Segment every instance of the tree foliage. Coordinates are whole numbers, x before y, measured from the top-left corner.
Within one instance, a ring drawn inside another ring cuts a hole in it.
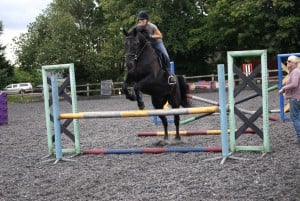
[[[18,46],[17,54],[20,67],[28,71],[39,68],[43,65],[66,63],[75,63],[77,79],[79,83],[96,82],[106,79],[121,80],[124,72],[124,37],[120,29],[123,28],[128,29],[136,24],[136,14],[141,10],[147,11],[150,15],[151,21],[157,25],[163,34],[165,44],[172,60],[175,62],[177,74],[193,75],[206,74],[215,71],[216,63],[226,63],[226,51],[233,50],[267,49],[271,57],[281,53],[295,52],[299,51],[300,2],[296,0],[233,0],[229,1],[223,0],[168,0],[164,1],[158,0],[147,1],[143,0],[54,0],[45,11],[32,23],[28,26],[28,33],[24,34],[16,41]]]
[[[11,78],[12,78],[14,74],[14,70],[13,67],[6,58],[5,55],[5,45],[4,47],[1,43],[0,46],[0,89],[6,86],[7,82],[8,84]],[[3,28],[2,21],[0,21],[0,37],[2,34]]]
[[[300,6],[300,2],[296,0],[264,0],[260,1],[252,0],[237,0],[227,1],[223,0],[215,1],[212,0],[207,2],[208,11],[207,22],[204,27],[212,34],[214,43],[213,43],[217,50],[223,51],[234,50],[267,49],[270,54],[274,56],[276,54],[281,53],[296,52],[299,48],[300,43],[299,39],[300,21],[300,15],[299,10]]]

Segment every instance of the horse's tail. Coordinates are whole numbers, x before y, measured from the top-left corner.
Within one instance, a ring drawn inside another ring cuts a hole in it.
[[[187,95],[189,90],[188,85],[187,85],[185,80],[183,76],[179,75],[177,75],[177,78],[178,82],[181,95],[181,102],[180,104],[184,107],[189,107],[190,105],[188,101]]]

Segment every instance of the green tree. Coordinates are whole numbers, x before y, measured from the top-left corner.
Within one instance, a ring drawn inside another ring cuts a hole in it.
[[[205,25],[202,29],[202,32],[205,32],[206,38],[211,38],[210,42],[212,46],[216,47],[216,51],[225,52],[229,50],[267,49],[271,56],[272,57],[279,53],[284,53],[295,52],[299,50],[300,40],[299,41],[300,33],[300,14],[299,10],[300,6],[300,2],[296,0],[264,0],[260,1],[252,0],[235,0],[229,1],[221,0],[217,1],[209,0],[206,3],[208,14]]]
[[[14,74],[14,69],[13,67],[6,58],[5,55],[5,46],[2,46],[0,43],[0,89],[4,88],[10,81]],[[0,21],[0,37],[2,34],[3,28],[2,21]]]
[[[28,33],[19,38],[17,54],[21,68],[28,71],[39,68],[43,65],[66,63],[75,63],[76,71],[76,78],[78,83],[95,82],[106,79],[121,80],[125,71],[124,64],[124,36],[120,28],[128,29],[137,23],[136,18],[137,13],[141,10],[147,11],[151,17],[151,21],[158,25],[164,36],[164,42],[172,60],[175,62],[177,74],[193,75],[206,74],[216,71],[216,63],[226,63],[226,51],[233,50],[267,49],[272,57],[279,53],[295,52],[299,51],[299,14],[300,2],[295,0],[264,0],[260,1],[250,0],[234,0],[230,1],[222,0],[168,0],[164,1],[158,0],[138,0],[134,1],[130,0],[54,0],[49,6],[28,28]]]
[[[124,41],[124,37],[122,34],[118,37],[119,28],[122,27],[128,29],[137,23],[136,18],[137,13],[141,10],[147,11],[150,15],[151,21],[157,25],[163,34],[165,45],[170,55],[171,60],[175,61],[176,73],[189,75],[190,74],[199,74],[205,72],[207,69],[206,61],[209,50],[204,47],[192,42],[195,38],[189,37],[194,33],[193,30],[202,26],[204,14],[202,7],[203,2],[198,0],[185,0],[165,1],[155,0],[151,1],[143,0],[134,1],[130,0],[107,0],[102,2],[109,30],[114,31],[116,36],[116,44],[119,41]],[[119,48],[123,48],[123,46],[119,46]]]
[[[27,70],[39,68],[43,65],[62,63],[75,63],[76,69],[76,74],[78,82],[97,81],[108,79],[120,80],[124,71],[124,36],[119,28],[129,28],[136,24],[136,14],[141,10],[146,10],[151,16],[152,21],[157,24],[164,34],[164,40],[171,57],[175,62],[177,73],[191,74],[200,73],[205,70],[204,66],[208,49],[194,44],[191,40],[195,40],[189,34],[202,23],[203,13],[199,6],[199,1],[194,0],[180,1],[165,1],[155,0],[150,2],[145,0],[134,1],[130,0],[85,0],[54,0],[44,12],[44,13],[36,18],[36,21],[29,25],[28,33],[24,35],[17,41],[19,49],[17,51],[20,66]]]
[[[187,0],[185,1],[163,1],[160,9],[156,9],[155,13],[161,13],[161,17],[162,19],[160,25],[164,29],[165,41],[166,45],[168,48],[171,57],[175,61],[176,69],[176,73],[181,74],[190,75],[194,75],[205,74],[210,73],[210,66],[207,62],[211,51],[206,43],[203,42],[203,35],[196,31],[204,26],[205,20],[205,13],[203,9],[203,1],[195,0]],[[163,9],[163,12],[160,10]]]
[[[44,13],[36,18],[36,21],[30,24],[28,29],[28,33],[22,36],[17,42],[19,49],[15,52],[18,55],[20,66],[28,70],[39,68],[43,65],[47,65],[63,63],[75,63],[77,80],[78,82],[99,81],[105,73],[105,69],[101,69],[102,60],[100,60],[98,55],[101,50],[103,41],[101,32],[106,29],[102,25],[104,20],[102,14],[101,8],[95,4],[93,0],[84,1],[78,0],[54,0]]]

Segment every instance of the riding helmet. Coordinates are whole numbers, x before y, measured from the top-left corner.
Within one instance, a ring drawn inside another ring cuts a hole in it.
[[[137,16],[137,19],[144,19],[149,20],[149,18],[148,14],[144,11],[140,11]]]

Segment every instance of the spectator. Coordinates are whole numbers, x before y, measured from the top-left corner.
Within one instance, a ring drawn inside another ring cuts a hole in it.
[[[298,65],[300,62],[300,58],[296,56],[293,55],[288,57],[287,62],[287,67],[289,72],[287,81],[285,85],[279,91],[279,93],[285,93],[285,98],[289,101],[290,105],[290,117],[293,123],[293,125],[295,129],[297,138],[296,143],[300,145],[300,68],[299,70]]]

